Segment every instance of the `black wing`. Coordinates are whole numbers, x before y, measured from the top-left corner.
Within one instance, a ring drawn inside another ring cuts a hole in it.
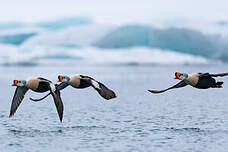
[[[60,90],[62,90],[68,86],[70,85],[64,82],[61,82],[61,83],[57,85],[57,89]]]
[[[93,80],[92,81],[92,86],[100,95],[100,97],[101,95],[104,99],[109,100],[113,98],[116,98],[117,97],[114,91],[108,88],[103,84],[100,82]]]
[[[87,78],[93,80],[94,80],[97,81],[91,77],[82,75],[78,75],[82,78]]]
[[[162,90],[148,90],[149,92],[154,93],[162,93],[171,89],[179,88],[184,87],[187,85],[189,85],[185,83],[183,79],[182,81],[181,81],[175,85],[166,89]]]
[[[60,121],[62,122],[63,114],[63,110],[64,108],[63,103],[60,96],[60,91],[59,90],[55,90],[55,92],[52,91],[50,87],[50,93],[52,96],[57,110]]]
[[[93,85],[92,86],[104,99],[108,100],[114,98],[116,98],[116,96],[115,92],[108,88],[103,84],[99,82],[97,82],[99,87],[97,87]]]
[[[211,77],[219,77],[228,76],[228,73],[221,73],[217,74],[210,74]]]
[[[53,83],[51,81],[42,77],[38,77],[37,79],[51,83]]]
[[[199,77],[211,77],[209,73],[198,73]]]
[[[82,75],[80,75],[81,78],[90,79],[92,83],[91,85],[104,99],[108,100],[114,98],[116,98],[117,97],[114,91],[113,91],[105,86],[105,85],[91,77]]]
[[[48,94],[41,98],[35,99],[30,97],[29,99],[35,102],[41,101],[50,95],[52,93],[48,93]]]
[[[56,90],[61,90],[67,87],[69,84],[63,82],[57,85],[56,83],[57,87],[56,85]],[[48,94],[44,96],[41,98],[36,99],[32,98],[29,99],[35,102],[41,101],[50,95],[52,93],[48,93]]]
[[[23,99],[25,94],[28,90],[28,88],[26,87],[17,87],[15,91],[11,106],[10,113],[9,117],[13,116],[17,109],[21,103]]]

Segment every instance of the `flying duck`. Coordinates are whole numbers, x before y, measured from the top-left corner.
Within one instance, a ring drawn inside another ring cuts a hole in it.
[[[77,75],[71,77],[59,75],[58,78],[58,82],[62,82],[61,83],[57,85],[56,89],[59,90],[61,90],[65,88],[70,85],[71,86],[74,88],[81,89],[91,87],[95,89],[104,99],[108,100],[116,97],[116,96],[115,92],[106,87],[105,85],[89,76]],[[45,98],[50,95],[50,93],[45,96],[39,99],[36,99],[30,98],[30,100],[35,101],[40,101],[44,99]]]
[[[207,73],[203,73],[189,74],[177,72],[175,74],[175,79],[177,79],[181,80],[180,82],[173,86],[163,90],[148,90],[149,92],[154,93],[162,93],[171,89],[179,88],[184,87],[188,85],[192,85],[190,86],[200,89],[217,88],[222,88],[222,86],[223,82],[216,82],[216,80],[212,77],[220,77],[227,76],[228,74],[228,73],[213,74]]]
[[[24,96],[29,89],[35,92],[42,93],[48,91],[50,91],[50,93],[53,97],[54,101],[58,114],[60,120],[62,123],[63,113],[63,104],[60,95],[60,93],[55,87],[52,83],[52,82],[44,78],[39,77],[37,78],[31,78],[27,80],[14,80],[12,86],[16,86],[17,87],[14,94],[11,106],[10,113],[9,117],[12,117],[21,103],[24,97]]]

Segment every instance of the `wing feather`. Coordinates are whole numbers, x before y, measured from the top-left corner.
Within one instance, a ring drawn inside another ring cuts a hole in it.
[[[57,88],[55,91],[51,90],[51,89],[50,87],[50,91],[54,101],[58,115],[61,122],[62,122],[63,116],[63,112],[64,108],[62,100],[60,96],[60,92]]]
[[[228,73],[221,73],[217,74],[210,74],[211,77],[219,77],[228,76]]]
[[[39,79],[39,80],[47,82],[52,83],[51,81],[42,77],[38,77],[37,79]]]
[[[28,88],[26,87],[17,87],[15,91],[11,106],[10,113],[9,117],[12,117],[21,103],[23,99],[25,94],[28,90]]]
[[[187,85],[183,80],[181,81],[175,85],[166,89],[162,90],[148,90],[149,92],[157,94],[155,93],[162,93],[168,91],[168,90],[178,88],[185,87]]]
[[[91,85],[104,99],[108,100],[114,98],[116,98],[116,95],[114,91],[110,89],[100,82],[89,76],[80,75],[80,77],[86,79],[90,79],[92,83]]]
[[[100,82],[97,81],[93,79],[92,82],[92,86],[100,95],[100,97],[101,95],[104,99],[109,100],[113,98],[116,98],[117,97],[114,91],[110,89]]]
[[[63,90],[64,89],[68,86],[69,86],[69,84],[64,82],[61,82],[61,83],[57,85],[57,89],[59,90]]]

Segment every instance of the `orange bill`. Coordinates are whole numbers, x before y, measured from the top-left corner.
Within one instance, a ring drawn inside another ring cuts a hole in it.
[[[18,80],[13,80],[13,82],[12,86],[17,86]]]
[[[59,74],[58,78],[58,82],[62,82],[62,78],[63,79],[61,74],[60,76]]]
[[[175,79],[179,79],[180,77],[180,72],[176,72],[175,75],[176,76]]]

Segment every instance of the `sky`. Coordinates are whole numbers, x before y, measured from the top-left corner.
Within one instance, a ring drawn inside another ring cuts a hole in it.
[[[63,0],[6,0],[0,0],[0,22],[12,21],[35,22],[46,20],[53,19],[65,16],[88,16],[95,20],[96,22],[101,23],[115,23],[138,22],[149,22],[155,19],[172,19],[181,18],[215,20],[228,20],[228,1],[226,0],[211,1],[207,0]]]

